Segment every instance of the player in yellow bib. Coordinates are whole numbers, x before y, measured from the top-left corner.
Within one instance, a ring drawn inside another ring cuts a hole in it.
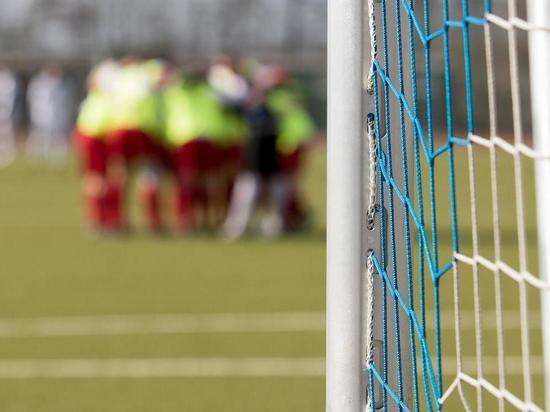
[[[228,56],[223,55],[215,58],[208,72],[208,82],[216,94],[223,110],[223,134],[215,142],[219,157],[219,169],[217,175],[218,192],[217,201],[220,206],[222,216],[226,215],[230,197],[236,178],[242,167],[243,155],[243,145],[250,132],[244,116],[244,108],[250,89],[249,83],[241,73],[239,65],[236,60]]]
[[[219,167],[219,154],[216,148],[216,142],[223,137],[223,113],[215,94],[211,88],[203,81],[199,79],[188,77],[165,91],[164,96],[164,131],[166,144],[172,160],[172,166],[177,182],[177,219],[179,232],[187,233],[195,229],[207,227],[214,223],[209,215],[211,211],[215,189],[215,174]]]
[[[75,145],[78,151],[83,175],[82,193],[86,207],[86,213],[90,229],[95,232],[103,232],[109,229],[108,214],[108,208],[106,200],[107,186],[106,180],[107,162],[106,137],[109,131],[112,110],[111,99],[109,93],[117,67],[113,62],[108,61],[98,66],[90,75],[88,82],[88,93],[85,99],[81,103],[74,132]]]
[[[138,181],[139,196],[144,208],[148,228],[154,232],[163,229],[160,212],[159,189],[159,170],[162,154],[160,138],[162,132],[159,106],[160,100],[157,89],[162,73],[162,67],[158,67],[154,62],[128,58],[122,63],[112,95],[112,118],[107,143],[109,154],[108,170],[109,180],[109,191],[108,200],[112,214],[112,225],[119,230],[125,229],[127,225],[125,207],[125,194],[127,190],[128,176],[132,168],[139,167],[141,172]]]

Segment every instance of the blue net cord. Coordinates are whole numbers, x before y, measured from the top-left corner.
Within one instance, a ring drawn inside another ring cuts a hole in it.
[[[373,361],[369,366],[369,396],[374,396],[375,383],[383,388],[382,409],[395,408],[402,410],[442,410],[440,400],[443,390],[439,286],[441,278],[453,268],[453,255],[444,257],[441,265],[438,243],[435,161],[445,153],[448,157],[449,191],[450,197],[453,253],[459,252],[455,180],[454,145],[470,145],[469,138],[455,137],[451,81],[452,72],[450,46],[450,30],[462,31],[468,132],[474,133],[474,107],[470,58],[470,38],[469,29],[470,25],[483,26],[489,23],[485,18],[470,16],[468,0],[461,0],[463,20],[450,20],[448,0],[441,0],[443,25],[432,31],[430,25],[430,0],[422,0],[423,24],[418,17],[414,0],[383,0],[380,5],[382,53],[373,62],[372,71],[377,79],[374,83],[374,109],[378,154],[377,165],[380,203],[389,209],[381,208],[380,253],[373,258],[382,287],[382,300],[377,309],[381,311],[383,343],[381,371]],[[433,97],[431,43],[442,40],[443,45],[446,136],[446,143],[436,150],[434,142]],[[415,38],[419,40],[423,50],[425,77],[425,114],[419,115]],[[434,318],[435,330],[432,337],[427,335],[426,294],[429,287],[432,291],[434,302]],[[395,339],[396,387],[390,385],[388,339]],[[413,404],[406,405],[403,383],[404,368],[411,368]],[[423,159],[428,166],[429,229],[426,224],[422,164]],[[407,315],[410,340],[407,347],[401,340],[399,312]],[[413,227],[417,232],[418,266],[413,265]],[[398,277],[401,272],[406,273],[407,287],[406,299],[401,292]],[[402,225],[405,251],[397,250],[398,225]],[[416,205],[411,195],[410,183],[413,173],[416,180]],[[411,365],[403,365],[403,351],[406,346],[410,353]],[[417,357],[421,363],[423,391],[419,390]],[[390,65],[389,49],[396,50],[397,65]],[[406,254],[406,267],[398,267],[397,255]],[[401,161],[395,161],[393,147],[399,144]],[[390,99],[397,99],[399,112],[391,110]],[[404,184],[398,183],[394,175],[399,167]],[[418,309],[414,299],[416,278],[419,292]],[[389,30],[395,32],[396,44],[389,44]],[[404,44],[402,27],[406,27],[409,38],[408,44]],[[410,99],[406,97],[405,81],[410,81]],[[389,27],[390,14],[393,9],[395,27]],[[395,330],[389,330],[388,317],[392,316]],[[399,215],[395,201],[400,202],[404,213]],[[490,12],[491,0],[485,0],[485,11]],[[413,158],[414,168],[409,172],[408,158]],[[391,130],[396,118],[398,118],[399,130]],[[404,55],[407,51],[410,68],[406,66]],[[407,135],[412,136],[412,146],[407,144]],[[389,251],[384,249],[388,239]]]

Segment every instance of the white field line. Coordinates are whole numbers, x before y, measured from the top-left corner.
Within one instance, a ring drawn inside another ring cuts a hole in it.
[[[46,360],[6,360],[0,361],[0,379],[83,378],[158,378],[181,377],[279,377],[300,376],[321,377],[325,375],[325,363],[324,358],[172,358],[159,358],[155,359],[68,359]]]
[[[316,332],[325,330],[325,315],[321,312],[282,312],[278,313],[246,313],[204,314],[173,314],[151,315],[71,317],[53,318],[0,319],[0,338],[46,337],[61,336],[88,336],[111,335],[154,334],[222,333],[258,332],[300,332],[311,331]]]
[[[167,358],[143,359],[103,359],[7,360],[0,361],[0,379],[67,379],[90,378],[187,378],[246,377],[288,377],[292,376],[313,377],[323,377],[325,373],[325,358]],[[522,375],[521,357],[506,357],[507,376]],[[485,357],[485,376],[498,374],[497,357]],[[455,376],[456,359],[452,357],[444,357],[443,364],[446,376]],[[470,372],[474,376],[476,361],[472,356],[463,359],[463,371]],[[543,374],[541,358],[535,357],[532,363],[532,375],[539,375]]]
[[[74,317],[14,318],[0,318],[0,338],[59,337],[68,336],[98,336],[168,334],[215,333],[250,333],[273,332],[323,332],[325,328],[325,314],[321,312],[279,312],[277,313],[236,313],[214,314],[169,314],[147,315],[117,315]],[[503,314],[505,329],[515,330],[520,328],[520,317],[517,311],[506,310]],[[454,330],[454,312],[445,310],[441,312],[441,326],[443,330]],[[471,330],[475,328],[473,311],[462,311],[461,316],[462,331]],[[483,313],[482,324],[484,329],[493,330],[497,327],[494,313]],[[529,314],[531,328],[535,329],[540,328],[540,314],[534,311]],[[427,313],[428,328],[433,328],[433,313]]]

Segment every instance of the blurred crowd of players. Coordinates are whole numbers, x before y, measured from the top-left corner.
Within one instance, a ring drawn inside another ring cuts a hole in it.
[[[97,64],[89,75],[86,96],[80,106],[73,134],[82,169],[82,187],[89,227],[96,233],[125,233],[129,227],[126,201],[131,174],[135,174],[138,201],[143,209],[148,230],[163,234],[168,230],[183,234],[215,229],[228,239],[236,239],[249,231],[257,209],[262,212],[255,230],[264,237],[276,237],[284,233],[301,230],[308,225],[308,212],[298,188],[297,179],[303,163],[304,153],[316,134],[315,124],[303,103],[300,93],[288,71],[280,65],[264,65],[250,60],[240,61],[224,56],[215,59],[207,66],[182,68],[162,60],[129,56],[118,60],[110,59]],[[171,182],[169,194],[161,188],[166,180]]]

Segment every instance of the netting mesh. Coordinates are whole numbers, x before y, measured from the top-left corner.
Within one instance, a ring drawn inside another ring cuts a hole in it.
[[[538,274],[534,171],[536,162],[548,160],[550,156],[534,149],[531,126],[528,32],[550,30],[528,24],[526,1],[436,0],[374,0],[368,3],[371,61],[367,63],[367,108],[373,121],[367,132],[372,140],[367,146],[376,177],[369,185],[368,208],[376,213],[376,247],[369,251],[367,269],[366,381],[370,410],[544,410],[544,395],[540,295],[550,287]]]

